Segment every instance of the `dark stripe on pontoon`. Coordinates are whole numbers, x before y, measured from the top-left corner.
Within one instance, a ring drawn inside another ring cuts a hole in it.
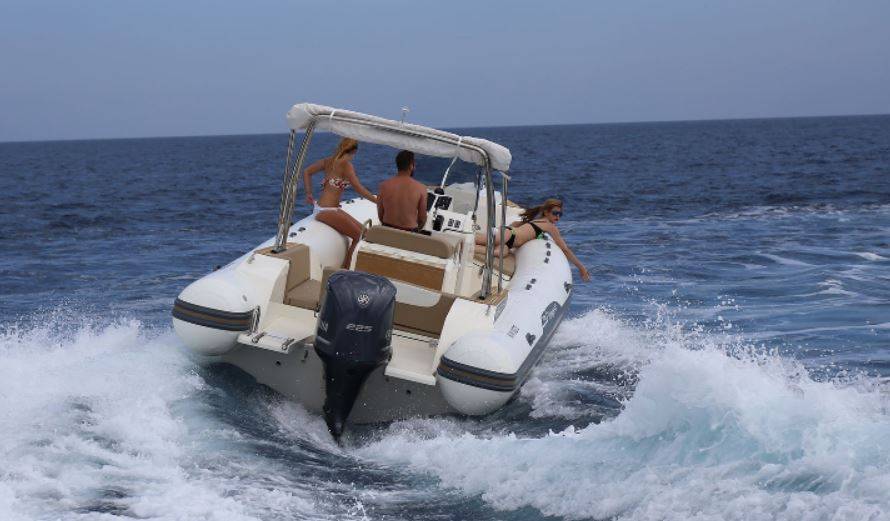
[[[491,371],[459,363],[442,356],[436,372],[441,376],[465,384],[490,390],[502,392],[514,392],[522,386],[533,368],[543,355],[546,347],[562,320],[572,295],[570,291],[566,300],[560,307],[555,317],[551,319],[544,331],[517,372],[510,374]]]
[[[512,392],[518,388],[515,377],[500,379],[492,378],[489,376],[481,374],[482,370],[478,370],[474,368],[470,371],[454,366],[462,365],[447,359],[443,357],[437,370],[438,374],[442,377],[472,386],[500,392]]]
[[[181,300],[176,298],[172,312],[173,317],[194,324],[217,329],[229,331],[245,331],[249,329],[252,319],[252,311],[240,312],[233,312],[214,309],[196,305]]]

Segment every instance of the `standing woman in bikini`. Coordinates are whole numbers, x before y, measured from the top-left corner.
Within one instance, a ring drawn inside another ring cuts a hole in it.
[[[521,220],[513,223],[505,231],[505,246],[507,250],[519,247],[531,240],[543,237],[544,232],[550,235],[566,256],[568,260],[578,268],[581,278],[585,281],[590,281],[590,276],[586,268],[576,256],[562,238],[557,226],[563,211],[562,201],[550,197],[541,205],[529,208],[521,214]],[[485,234],[476,234],[477,249],[484,251],[486,240]],[[494,235],[495,256],[499,252],[500,234],[496,228]]]
[[[358,148],[358,141],[348,138],[342,138],[333,155],[315,162],[303,171],[303,176],[307,203],[313,206],[313,214],[316,220],[325,224],[351,239],[342,267],[347,268],[361,233],[361,223],[340,208],[340,201],[344,190],[351,185],[357,193],[376,204],[378,199],[360,183],[352,163]],[[322,190],[317,202],[313,197],[311,177],[319,172],[324,172],[324,179],[321,184]]]

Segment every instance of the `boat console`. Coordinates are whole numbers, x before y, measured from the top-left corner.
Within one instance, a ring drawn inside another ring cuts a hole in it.
[[[472,232],[472,210],[475,204],[475,190],[472,184],[469,184],[469,190],[463,183],[442,188],[438,187],[428,190],[427,195],[427,207],[428,217],[423,230],[441,232],[447,231],[466,232]]]

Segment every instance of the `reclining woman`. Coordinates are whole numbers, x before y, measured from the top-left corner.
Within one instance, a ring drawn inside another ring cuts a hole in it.
[[[521,220],[513,223],[506,228],[504,245],[507,250],[518,248],[530,240],[542,238],[544,233],[549,235],[564,253],[569,261],[576,266],[582,279],[586,281],[590,281],[590,276],[586,268],[576,256],[562,238],[557,226],[563,212],[563,206],[560,200],[553,198],[548,198],[540,205],[526,209],[521,215]],[[476,234],[476,240],[477,250],[484,251],[486,240],[485,234]],[[500,235],[499,229],[494,229],[494,239],[495,255],[499,253]]]
[[[360,183],[352,163],[358,148],[358,141],[344,137],[339,143],[333,155],[319,160],[304,170],[303,175],[307,203],[313,206],[313,214],[316,220],[326,224],[352,240],[341,267],[347,268],[360,237],[362,226],[357,220],[340,208],[340,201],[344,190],[351,185],[357,193],[376,204],[378,199]],[[311,177],[319,172],[324,172],[324,179],[321,185],[322,191],[317,201],[312,196]]]

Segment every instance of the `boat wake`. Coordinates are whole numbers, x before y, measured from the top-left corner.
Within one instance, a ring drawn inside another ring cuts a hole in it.
[[[867,377],[817,382],[796,362],[747,347],[744,342],[679,326],[659,310],[649,323],[630,324],[601,309],[564,322],[548,354],[518,398],[501,413],[479,420],[454,418],[416,419],[357,431],[341,448],[330,440],[323,420],[257,386],[239,371],[189,358],[169,329],[154,329],[127,319],[100,326],[67,317],[48,318],[45,326],[9,327],[0,332],[0,458],[0,519],[68,519],[130,517],[150,519],[337,519],[489,517],[531,509],[570,519],[881,519],[890,511],[890,397],[882,382]]]
[[[158,519],[257,519],[257,511],[268,515],[321,517],[318,504],[304,488],[276,480],[284,463],[254,457],[255,447],[248,446],[251,430],[241,430],[216,413],[222,400],[235,409],[238,405],[225,388],[216,387],[206,373],[184,354],[171,330],[152,331],[137,321],[122,321],[103,326],[59,317],[47,319],[47,326],[27,328],[12,327],[0,332],[0,400],[4,404],[0,422],[0,519],[106,519],[101,515]],[[252,416],[244,411],[233,410],[231,415]]]
[[[890,512],[890,397],[880,383],[861,378],[840,382],[815,382],[800,364],[739,345],[719,344],[705,334],[686,334],[667,326],[660,335],[654,330],[635,330],[598,310],[566,323],[547,361],[521,399],[530,401],[534,415],[581,417],[576,407],[559,398],[572,388],[606,389],[617,398],[624,394],[619,415],[598,423],[580,424],[538,436],[522,436],[501,430],[477,432],[420,428],[420,421],[397,424],[357,451],[368,459],[434,476],[442,485],[482,499],[496,508],[508,511],[532,506],[545,514],[574,519],[880,519]],[[612,374],[637,374],[607,383],[584,381],[591,364],[626,368]]]

